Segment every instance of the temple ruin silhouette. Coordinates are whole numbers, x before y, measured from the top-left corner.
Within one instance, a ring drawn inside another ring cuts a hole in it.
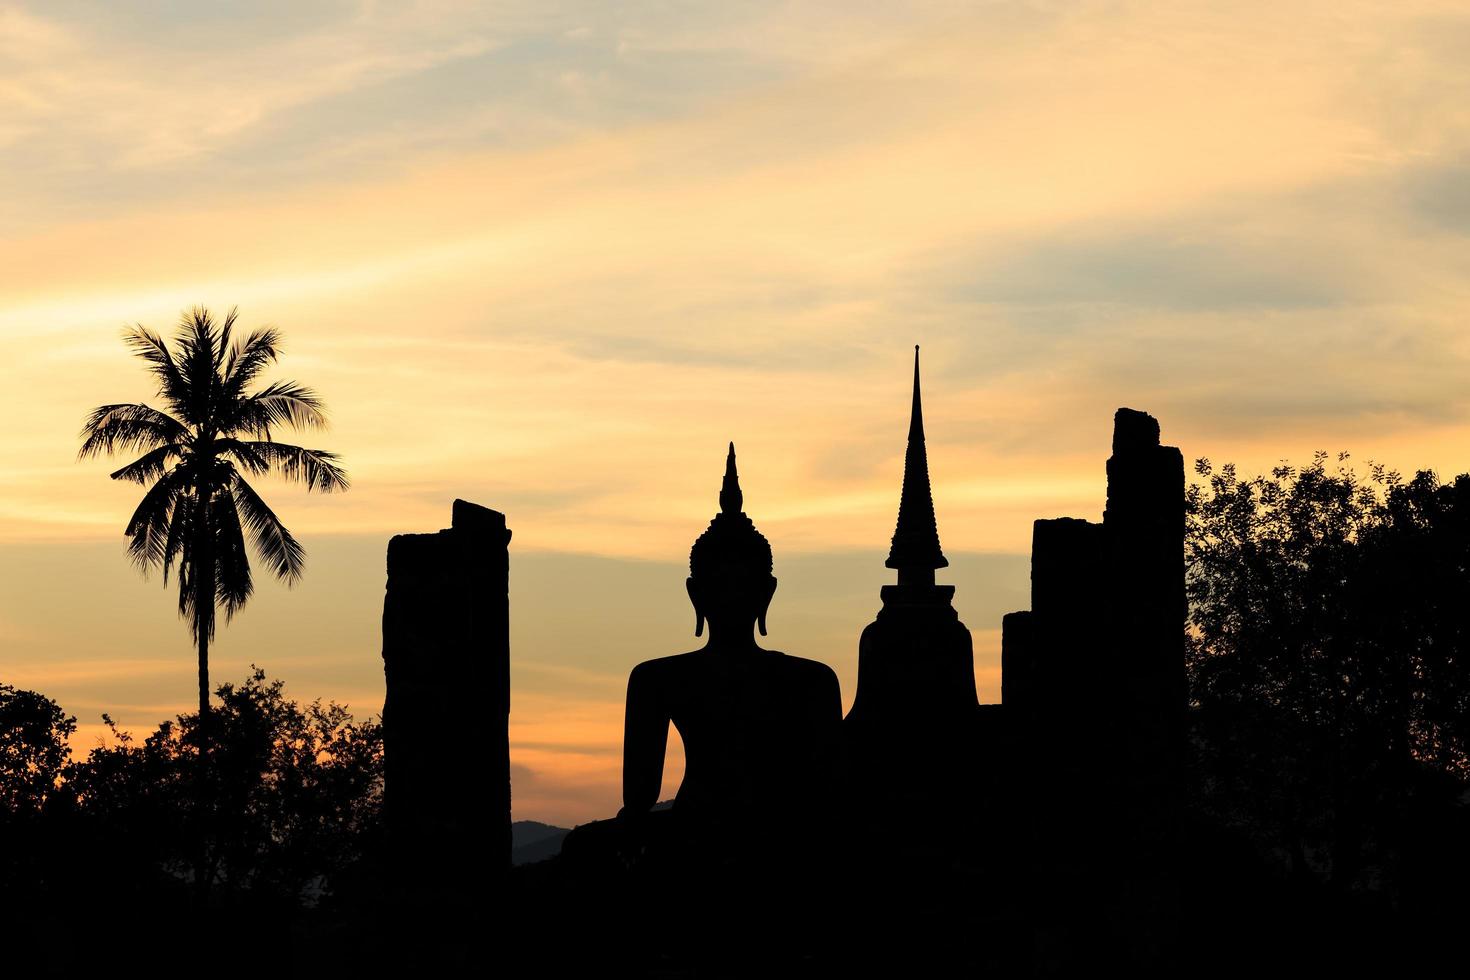
[[[1025,858],[1012,872],[1034,883],[1030,914],[1075,924],[1071,935],[1053,940],[1077,965],[1103,949],[1117,961],[1157,961],[1177,924],[1176,881],[1172,875],[1178,810],[1176,795],[1185,731],[1184,471],[1181,450],[1160,444],[1159,422],[1144,412],[1121,407],[1116,413],[1102,522],[1072,518],[1040,519],[1033,524],[1031,610],[1006,614],[1002,627],[1002,707],[987,714],[980,741],[1001,750],[994,789],[1010,802],[992,819]],[[1126,936],[1132,948],[1109,948]]]
[[[1151,962],[1169,930],[1175,791],[1184,735],[1184,477],[1181,451],[1161,444],[1158,421],[1132,408],[1116,411],[1102,521],[1057,517],[1034,522],[1030,609],[1003,617],[1001,704],[978,703],[971,636],[954,605],[954,586],[935,582],[946,565],[930,481],[916,346],[910,422],[896,525],[886,563],[897,579],[880,590],[881,609],[858,638],[858,688],[846,719],[831,668],[756,646],[776,586],[770,546],[744,511],[732,443],[717,514],[692,547],[688,591],[705,648],[639,664],[629,677],[624,740],[624,806],[618,817],[576,827],[545,873],[565,897],[559,912],[616,946],[649,926],[627,899],[670,888],[684,898],[683,916],[710,899],[718,867],[753,866],[766,898],[783,897],[816,879],[832,884],[815,915],[830,925],[787,934],[793,944],[831,942],[844,929],[872,940],[861,955],[910,966],[924,950],[954,949],[958,930],[984,923],[995,941],[985,962],[1002,969],[1028,963],[1042,934],[1056,964],[1079,966],[1126,934],[1132,961]],[[390,542],[384,620],[388,818],[401,891],[411,903],[439,893],[469,898],[470,879],[503,871],[509,855],[507,543],[504,514],[455,500],[452,527],[435,535],[398,535]],[[468,793],[443,747],[486,736],[454,729],[465,699],[483,702],[488,692],[497,709],[492,750]],[[670,723],[684,738],[688,769],[671,810],[654,810]],[[807,848],[761,863],[783,831]],[[961,907],[944,897],[958,890],[968,897]],[[704,935],[715,948],[738,941]],[[905,831],[918,814],[927,831]]]
[[[936,584],[935,571],[949,566],[940,544],[931,487],[923,423],[918,349],[916,345],[910,422],[897,521],[885,567],[896,570],[897,583],[881,587],[882,606],[875,620],[862,631],[858,647],[858,681],[853,705],[845,720],[850,805],[869,825],[860,831],[870,848],[881,848],[897,861],[928,860],[931,847],[945,847],[943,839],[902,840],[884,829],[894,827],[902,814],[926,810],[943,822],[959,819],[971,797],[970,784],[955,775],[967,770],[977,705],[972,639],[953,606],[954,586]]]
[[[1182,453],[1175,447],[1161,446],[1158,421],[1143,412],[1122,408],[1115,413],[1112,455],[1107,462],[1107,500],[1102,523],[1066,518],[1035,521],[1032,554],[1032,609],[1003,617],[1002,699],[1008,723],[1031,753],[1062,761],[1073,777],[1111,801],[1131,801],[1130,821],[1152,811],[1173,763],[1185,705],[1184,634],[1184,477]],[[1116,762],[1105,771],[1061,749],[1080,744]]]
[[[389,541],[383,618],[385,791],[384,800],[393,887],[402,903],[427,911],[495,886],[509,866],[511,797],[508,731],[510,700],[509,657],[508,546],[511,536],[502,513],[462,500],[453,501],[451,527],[435,533],[397,535]]]

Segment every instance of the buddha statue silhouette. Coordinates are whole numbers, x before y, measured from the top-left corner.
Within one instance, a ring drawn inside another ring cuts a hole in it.
[[[709,634],[703,649],[647,661],[634,667],[628,682],[624,739],[623,808],[618,817],[626,826],[642,823],[657,800],[662,778],[669,723],[676,726],[685,746],[686,768],[670,814],[681,853],[703,864],[740,862],[756,854],[769,859],[775,838],[790,835],[806,820],[812,818],[833,775],[841,738],[841,699],[837,677],[828,665],[761,648],[754,640],[754,627],[765,636],[767,611],[776,587],[770,544],[744,513],[732,442],[719,501],[721,510],[692,546],[687,590],[696,615],[695,635]]]

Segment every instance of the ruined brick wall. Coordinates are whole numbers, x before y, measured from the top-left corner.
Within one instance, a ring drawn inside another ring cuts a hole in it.
[[[1184,589],[1183,576],[1184,482],[1182,454],[1176,447],[1160,446],[1158,422],[1143,412],[1121,409],[1116,413],[1112,456],[1107,460],[1108,496],[1102,523],[1070,518],[1039,520],[1034,523],[1032,559],[1032,610],[1008,615],[1003,620],[1003,703],[1020,711],[1049,713],[1056,708],[1098,711],[1104,701],[1112,712],[1126,702],[1129,715],[1181,707],[1184,699],[1183,652]]]
[[[450,899],[476,894],[499,879],[508,866],[510,846],[508,564],[509,531],[502,513],[460,500],[453,501],[451,528],[434,533],[397,535],[389,541],[383,624],[383,653],[387,692],[383,711],[386,767],[385,808],[396,883],[411,899]]]
[[[1159,422],[1144,413],[1121,408],[1116,415],[1112,456],[1107,462],[1108,498],[1103,524],[1106,533],[1109,600],[1112,610],[1112,695],[1125,722],[1120,733],[1134,792],[1151,799],[1176,766],[1186,695],[1184,656],[1184,624],[1187,612],[1184,581],[1184,466],[1180,449],[1160,445]]]
[[[1167,798],[1177,773],[1184,705],[1184,480],[1182,454],[1177,448],[1160,445],[1158,423],[1145,413],[1121,408],[1116,415],[1105,512],[1102,523],[1066,518],[1035,521],[1032,560],[1032,609],[1004,617],[1002,641],[1002,695],[1010,743],[1017,756],[1012,794],[1018,806],[1032,811],[1024,823],[1035,830],[1037,847],[1055,855],[1059,873],[1093,864],[1104,851],[1130,862],[1166,833]]]

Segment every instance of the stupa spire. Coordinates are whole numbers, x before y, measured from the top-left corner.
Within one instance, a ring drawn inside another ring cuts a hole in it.
[[[899,513],[886,566],[898,570],[900,585],[907,581],[932,584],[934,570],[948,565],[940,546],[930,484],[922,416],[919,364],[919,348],[916,344],[915,352],[912,408]]]
[[[743,504],[743,495],[739,486],[736,462],[735,449],[732,441],[729,446],[722,486],[719,496],[719,502],[722,514],[738,514],[742,512]]]

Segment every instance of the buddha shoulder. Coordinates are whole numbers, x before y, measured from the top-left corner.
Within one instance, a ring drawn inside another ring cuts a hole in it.
[[[695,666],[693,661],[700,651],[693,651],[686,653],[670,655],[651,659],[637,664],[632,670],[629,677],[630,684],[651,682],[659,678],[685,672]]]
[[[776,659],[772,661],[784,672],[795,677],[812,682],[829,680],[835,683],[838,679],[831,667],[823,662],[782,653],[778,651],[764,651]]]

